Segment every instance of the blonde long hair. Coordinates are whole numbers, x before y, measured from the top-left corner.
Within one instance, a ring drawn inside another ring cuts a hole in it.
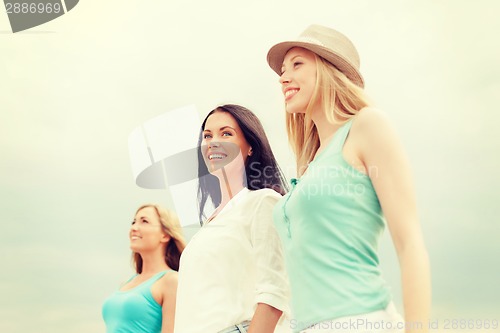
[[[156,211],[160,221],[162,229],[170,238],[166,246],[164,256],[165,263],[173,270],[178,271],[179,269],[179,265],[180,257],[186,245],[179,219],[175,213],[160,206],[155,204],[145,204],[137,209],[136,214],[142,209],[150,207]],[[142,273],[143,263],[141,255],[134,252],[132,255],[132,261],[135,269],[138,274]]]
[[[311,113],[314,106],[320,103],[321,109],[325,114],[328,121],[333,124],[342,124],[357,114],[363,108],[369,105],[368,97],[366,97],[363,89],[356,85],[328,61],[315,54],[317,75],[315,88],[309,102],[305,113],[286,113],[286,127],[290,145],[296,156],[298,178],[303,174],[314,157],[319,147],[320,143],[317,129],[311,118]]]

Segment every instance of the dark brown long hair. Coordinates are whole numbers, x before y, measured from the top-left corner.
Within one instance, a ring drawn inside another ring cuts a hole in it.
[[[266,188],[270,188],[283,195],[288,189],[282,172],[275,158],[261,122],[253,112],[242,106],[232,104],[228,104],[217,107],[207,115],[202,124],[198,144],[198,162],[199,166],[198,171],[199,183],[198,190],[199,212],[200,225],[205,216],[204,209],[209,197],[216,208],[221,203],[221,193],[218,178],[210,174],[202,156],[201,149],[201,145],[203,138],[203,132],[208,118],[213,114],[217,112],[225,112],[230,114],[238,124],[242,131],[247,142],[252,148],[253,154],[247,157],[245,168],[247,187],[251,190],[256,190]]]

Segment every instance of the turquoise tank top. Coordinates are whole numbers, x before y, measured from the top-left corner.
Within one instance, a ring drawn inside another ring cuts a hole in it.
[[[106,299],[103,305],[102,313],[106,326],[106,333],[160,333],[162,324],[162,308],[154,299],[151,293],[151,287],[155,282],[166,274],[169,270],[158,273],[149,279],[137,286],[129,290],[123,291],[119,290]],[[127,281],[128,283],[133,277]]]
[[[342,317],[356,315],[384,309],[391,300],[390,290],[381,275],[377,252],[379,239],[386,227],[379,201],[369,177],[349,165],[343,157],[342,150],[353,121],[352,119],[339,128],[325,149],[309,165],[307,170],[300,179],[291,179],[292,189],[276,205],[273,212],[274,222],[283,243],[290,282],[292,315],[291,328],[296,332],[317,323]]]

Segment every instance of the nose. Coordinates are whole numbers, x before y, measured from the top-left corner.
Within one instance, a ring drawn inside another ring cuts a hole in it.
[[[290,83],[290,79],[286,74],[286,72],[282,74],[279,79],[279,83],[283,85],[283,84],[287,84]]]
[[[215,141],[212,141],[208,143],[208,147],[211,148],[218,148],[220,147],[220,143]]]
[[[133,224],[132,224],[130,229],[132,230],[130,231],[137,231],[138,229],[138,225],[139,224],[135,223]]]

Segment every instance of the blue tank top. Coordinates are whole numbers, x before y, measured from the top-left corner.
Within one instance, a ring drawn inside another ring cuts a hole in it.
[[[160,333],[162,324],[162,308],[154,299],[151,293],[151,287],[155,282],[166,274],[169,270],[158,273],[149,279],[134,288],[124,291],[117,291],[105,300],[102,311],[103,318],[106,324],[106,333]],[[135,276],[130,279],[127,282],[131,281]]]
[[[286,262],[290,280],[292,316],[291,327],[295,333],[313,324],[346,316],[350,316],[384,309],[391,300],[390,290],[381,276],[377,251],[379,239],[384,229],[385,225],[379,201],[369,177],[349,165],[343,157],[342,150],[353,121],[352,119],[339,128],[325,150],[316,156],[300,179],[292,179],[292,190],[276,204],[273,213],[274,221],[284,247]]]

